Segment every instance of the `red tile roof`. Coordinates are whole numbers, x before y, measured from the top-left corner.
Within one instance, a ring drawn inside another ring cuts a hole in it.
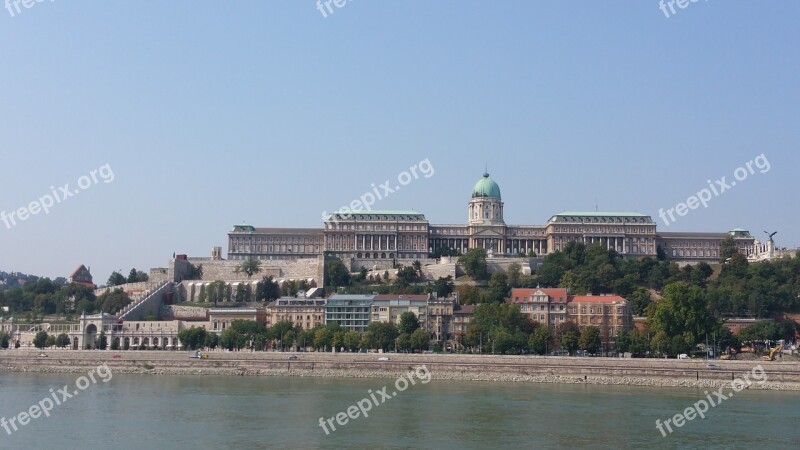
[[[536,293],[540,291],[546,295],[554,299],[563,298],[567,302],[568,294],[567,289],[563,288],[513,288],[511,295],[511,303],[517,303],[530,302],[531,297]],[[520,300],[515,300],[518,296]],[[529,300],[522,300],[526,298]]]

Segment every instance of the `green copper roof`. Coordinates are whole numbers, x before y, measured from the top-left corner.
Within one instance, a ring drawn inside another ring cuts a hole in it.
[[[482,178],[474,185],[472,193],[472,198],[481,197],[495,198],[500,199],[501,197],[500,189],[497,183],[490,177],[488,173],[484,173]]]
[[[557,216],[572,216],[595,217],[604,217],[608,216],[617,217],[649,217],[646,215],[641,213],[635,212],[605,212],[592,211],[588,212],[562,212],[554,215]]]

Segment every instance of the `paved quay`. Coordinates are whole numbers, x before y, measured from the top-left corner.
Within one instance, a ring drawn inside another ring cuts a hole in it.
[[[747,360],[713,362],[719,368],[709,368],[704,360],[598,358],[580,357],[505,356],[493,355],[338,353],[292,352],[208,351],[209,359],[192,359],[187,351],[108,351],[45,350],[46,357],[38,357],[39,351],[26,349],[0,351],[0,372],[80,373],[105,363],[116,373],[163,375],[299,376],[306,377],[373,378],[394,378],[423,364],[435,380],[554,383],[687,387],[715,387],[730,386],[731,381],[748,376],[753,382],[748,389],[800,390],[800,360],[775,361]],[[762,384],[754,381],[753,370],[759,366],[763,368],[766,379]]]

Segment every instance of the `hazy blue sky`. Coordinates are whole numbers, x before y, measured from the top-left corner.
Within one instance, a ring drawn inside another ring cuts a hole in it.
[[[350,202],[426,158],[436,170],[432,177],[416,179],[372,208],[419,210],[433,223],[464,223],[471,188],[487,166],[502,190],[508,224],[544,224],[553,213],[570,210],[633,210],[653,215],[662,231],[725,231],[740,225],[761,238],[764,230],[777,231],[778,246],[800,246],[798,191],[800,131],[800,1],[700,1],[667,18],[655,0],[605,1],[420,1],[352,0],[325,19],[313,1],[196,1],[128,2],[56,0],[38,3],[13,15],[0,10],[0,143],[2,167],[0,211],[13,212],[68,182],[74,191],[80,178],[106,164],[114,172],[113,182],[80,180],[88,189],[9,228],[0,221],[0,270],[64,277],[81,262],[91,267],[97,283],[103,284],[112,270],[162,266],[174,252],[207,257],[212,246],[227,246],[227,231],[241,221],[258,226],[321,227],[321,214]],[[767,173],[758,172],[668,227],[656,216],[725,175],[729,184],[735,169],[763,153],[771,165]]]

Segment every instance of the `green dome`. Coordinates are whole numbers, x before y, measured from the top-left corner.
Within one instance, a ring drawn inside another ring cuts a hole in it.
[[[497,183],[493,180],[491,178],[488,173],[484,173],[482,178],[474,185],[472,193],[472,198],[483,197],[495,198],[500,199],[501,197],[500,189]]]

